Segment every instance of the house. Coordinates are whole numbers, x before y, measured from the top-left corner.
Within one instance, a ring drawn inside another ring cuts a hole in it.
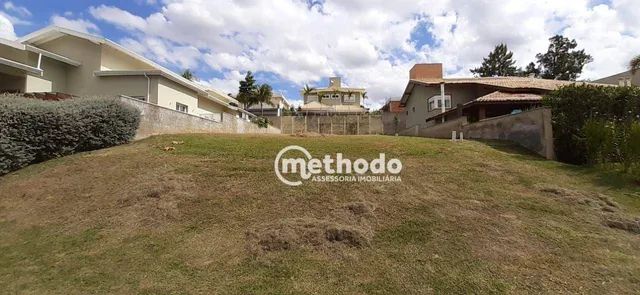
[[[363,88],[358,88],[342,87],[340,76],[329,78],[329,86],[325,88],[314,88],[303,90],[301,92],[304,104],[300,107],[303,114],[335,114],[337,115],[366,113],[368,110],[361,106],[366,96],[366,90]]]
[[[401,128],[405,128],[407,115],[405,109],[401,104],[401,98],[399,97],[388,99],[381,109],[382,114],[383,130],[384,134],[395,134],[399,132]]]
[[[461,78],[443,78],[443,65],[439,63],[431,64],[416,64],[410,71],[410,79],[401,98],[400,105],[405,108],[406,120],[405,128],[417,127],[427,127],[465,116],[469,122],[476,122],[488,118],[517,113],[540,106],[543,95],[562,86],[581,82],[552,80],[523,77],[483,77]]]
[[[289,110],[292,106],[288,100],[281,94],[275,94],[275,92],[272,96],[271,101],[270,99],[271,104],[256,104],[251,105],[247,110],[251,113],[258,116],[264,115],[265,116],[281,116],[285,110]]]
[[[633,74],[631,70],[625,71],[617,74],[606,77],[593,81],[595,83],[608,84],[612,85],[625,86],[640,86],[640,70]]]
[[[50,26],[29,34],[15,41],[0,40],[0,92],[37,93],[56,93],[80,96],[126,96],[174,110],[222,122],[224,116],[242,116],[245,112],[237,107],[238,102],[222,92],[194,83],[108,39],[55,26]]]

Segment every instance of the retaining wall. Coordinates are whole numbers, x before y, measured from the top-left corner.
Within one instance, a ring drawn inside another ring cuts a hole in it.
[[[184,113],[147,102],[124,96],[120,96],[120,100],[135,107],[141,111],[141,116],[140,125],[136,134],[136,139],[142,139],[153,135],[166,134],[193,133],[251,133],[255,134],[262,133],[279,134],[280,130],[272,126],[265,128],[260,128],[255,124],[228,113],[223,113],[222,120],[218,121],[213,120],[190,114]]]

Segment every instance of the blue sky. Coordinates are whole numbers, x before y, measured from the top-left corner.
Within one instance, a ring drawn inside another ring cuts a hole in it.
[[[559,33],[578,41],[579,46],[594,56],[594,62],[587,66],[581,78],[592,79],[622,71],[629,58],[640,51],[640,38],[636,29],[640,24],[640,12],[627,9],[638,4],[631,0],[584,0],[562,1],[540,0],[471,1],[455,0],[405,0],[389,1],[375,0],[321,1],[312,7],[302,0],[243,1],[163,0],[101,1],[0,1],[0,37],[21,36],[52,23],[104,36],[178,72],[186,68],[192,69],[203,83],[227,92],[235,92],[238,81],[248,69],[254,71],[259,82],[268,83],[291,100],[299,102],[299,89],[307,83],[313,86],[325,86],[329,76],[342,76],[344,83],[354,87],[367,87],[370,99],[366,105],[376,108],[388,98],[400,95],[407,81],[409,68],[417,62],[443,62],[448,76],[470,76],[469,69],[478,65],[495,44],[503,42],[509,46],[521,67],[534,60],[535,53],[545,51],[550,36]]]

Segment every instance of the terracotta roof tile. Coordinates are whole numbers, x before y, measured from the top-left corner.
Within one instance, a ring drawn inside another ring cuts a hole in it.
[[[586,84],[592,85],[611,86],[611,85],[584,82],[568,81],[543,79],[524,77],[474,77],[472,78],[456,78],[434,79],[414,79],[410,81],[422,84],[439,84],[443,82],[447,84],[477,84],[514,89],[531,89],[554,90],[561,86],[570,85],[575,83],[579,85]]]
[[[492,102],[513,101],[537,101],[542,99],[542,95],[530,93],[513,93],[498,91],[479,97],[474,101],[483,102]]]

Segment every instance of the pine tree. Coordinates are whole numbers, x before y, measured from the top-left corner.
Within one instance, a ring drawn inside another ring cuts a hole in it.
[[[506,44],[500,44],[495,47],[493,51],[489,53],[488,57],[484,58],[481,67],[469,70],[473,73],[481,77],[506,76],[516,76],[518,73],[518,69],[515,65],[516,61],[513,60],[513,53],[508,50]]]
[[[256,81],[251,71],[248,71],[243,81],[239,81],[239,89],[238,94],[236,98],[239,102],[243,104],[245,109],[246,109],[251,105],[257,102],[256,99],[256,89],[257,91]]]

